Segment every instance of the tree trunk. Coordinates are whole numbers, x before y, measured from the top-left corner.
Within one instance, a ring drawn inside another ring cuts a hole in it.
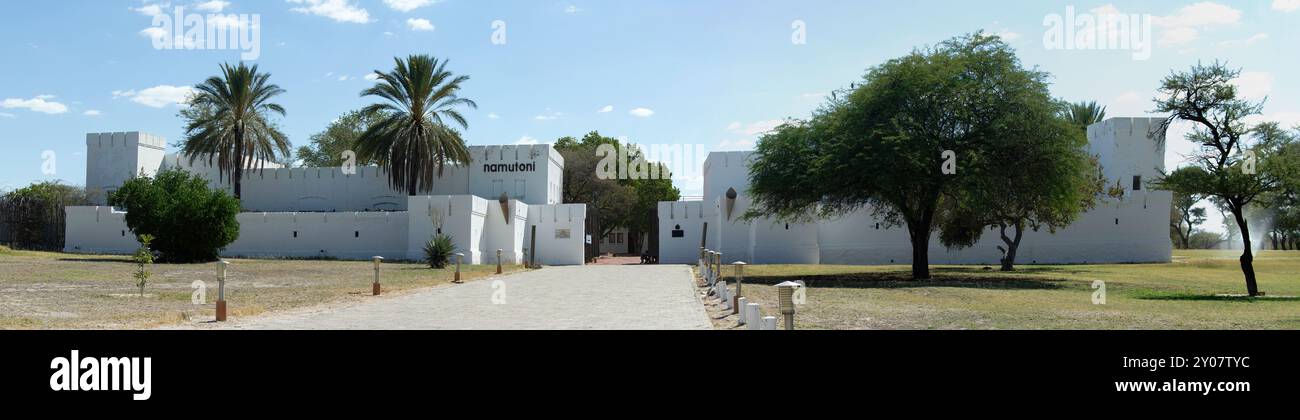
[[[1238,225],[1243,241],[1244,251],[1240,258],[1240,264],[1244,274],[1246,282],[1248,294],[1253,297],[1258,295],[1258,290],[1255,273],[1253,269],[1253,256],[1251,248],[1251,243],[1248,226],[1243,214],[1244,210],[1241,205],[1235,204],[1230,204],[1231,210]]]
[[[241,130],[236,134],[235,157],[235,166],[232,172],[232,176],[234,196],[237,200],[242,198],[242,179],[244,163],[244,156],[245,152],[243,149],[243,131]]]
[[[928,266],[928,245],[930,240],[931,226],[933,219],[933,209],[926,209],[921,217],[920,221],[916,223],[908,222],[909,235],[912,248],[912,280],[927,280],[931,278]]]
[[[1024,221],[1017,221],[1014,227],[1014,238],[1006,236],[1006,224],[1000,225],[1000,232],[1001,238],[1006,246],[1006,251],[1001,262],[1001,271],[1014,271],[1015,260],[1018,248],[1023,236]]]

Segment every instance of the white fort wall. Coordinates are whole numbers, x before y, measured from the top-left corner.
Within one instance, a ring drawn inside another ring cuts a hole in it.
[[[467,263],[495,263],[498,248],[505,263],[523,263],[529,245],[532,225],[538,226],[537,263],[552,265],[582,264],[584,260],[585,204],[562,204],[563,157],[549,145],[535,145],[471,146],[471,164],[447,166],[434,183],[434,195],[408,197],[405,191],[390,189],[386,172],[375,166],[356,167],[354,173],[344,173],[343,168],[283,168],[273,162],[261,162],[263,169],[250,169],[243,174],[239,238],[220,253],[227,257],[321,257],[364,260],[376,255],[391,259],[423,260],[423,246],[435,233],[449,234]],[[233,185],[204,157],[193,160],[165,152],[165,138],[132,131],[128,133],[93,133],[87,135],[87,184],[92,190],[114,191],[132,177],[174,168],[197,174],[208,180],[211,187],[233,192]],[[131,254],[139,245],[125,223],[125,213],[102,206],[67,207],[66,251],[81,253]],[[107,202],[101,194],[96,203]]]
[[[503,262],[509,264],[524,263],[531,225],[538,225],[538,263],[549,265],[583,265],[585,206],[581,204],[529,205],[516,200],[507,201],[508,209],[504,213],[499,202],[468,195],[450,196],[416,196],[408,198],[409,211],[385,212],[247,212],[236,215],[241,229],[238,239],[222,250],[221,255],[228,257],[268,257],[368,259],[376,255],[391,259],[422,260],[424,244],[437,233],[450,235],[466,264],[495,264],[497,249],[501,249]],[[75,206],[66,208],[67,224],[65,252],[95,254],[131,254],[140,246],[125,223],[125,213],[106,206]],[[562,238],[556,233],[567,229],[570,237]]]
[[[241,205],[245,210],[282,212],[299,211],[406,211],[406,190],[391,188],[385,171],[375,166],[358,166],[353,173],[345,173],[342,167],[300,168],[280,168],[277,164],[266,162],[263,169],[246,170],[242,178]],[[563,158],[549,144],[538,145],[470,146],[472,162],[467,165],[447,165],[441,177],[435,177],[433,189],[434,194],[453,195],[468,194],[495,200],[502,195],[531,204],[558,204],[562,195]],[[163,168],[178,168],[205,176],[211,187],[233,192],[233,186],[222,178],[217,168],[204,158],[195,159],[192,164],[188,158],[173,154],[162,161]],[[119,185],[129,177],[111,181]]]
[[[902,264],[911,263],[911,246],[905,226],[889,227],[871,216],[869,209],[832,219],[806,224],[761,220],[746,222],[738,219],[748,208],[748,152],[712,152],[705,163],[704,201],[659,203],[661,263],[693,263],[697,257],[704,222],[708,222],[706,248],[722,251],[725,262],[857,264]],[[1017,263],[1072,263],[1169,262],[1172,248],[1167,229],[1172,196],[1168,191],[1151,191],[1146,184],[1163,170],[1164,147],[1147,136],[1158,119],[1136,118],[1115,118],[1089,127],[1090,152],[1099,156],[1107,179],[1126,188],[1124,199],[1105,200],[1092,210],[1081,215],[1075,223],[1054,233],[1026,231],[1017,255]],[[1002,244],[997,231],[990,229],[974,247],[948,251],[932,236],[929,254],[931,263],[997,264],[1002,254],[996,247]],[[737,191],[735,200],[727,200],[727,189]],[[672,230],[681,227],[683,237],[673,237]]]

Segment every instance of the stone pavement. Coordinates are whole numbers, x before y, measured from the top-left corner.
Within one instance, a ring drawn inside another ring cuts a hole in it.
[[[712,329],[711,322],[697,295],[690,269],[683,265],[589,265],[552,267],[472,281],[463,284],[444,286],[394,297],[379,297],[367,302],[343,306],[325,306],[281,312],[209,326],[244,329],[618,329]]]

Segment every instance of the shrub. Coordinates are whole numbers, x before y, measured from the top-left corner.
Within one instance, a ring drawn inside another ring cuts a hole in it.
[[[451,237],[444,234],[437,234],[426,242],[424,247],[425,259],[431,268],[441,269],[445,267],[456,250],[455,246]]]
[[[125,209],[127,226],[138,235],[149,235],[154,238],[151,248],[159,253],[159,261],[178,263],[217,261],[221,249],[239,237],[239,227],[236,217],[240,210],[239,201],[222,190],[209,189],[206,179],[180,170],[169,170],[158,173],[155,177],[139,177],[128,180],[112,197],[117,206]]]

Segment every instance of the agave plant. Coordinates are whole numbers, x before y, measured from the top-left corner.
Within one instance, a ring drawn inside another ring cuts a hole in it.
[[[375,162],[389,173],[389,185],[395,189],[406,190],[409,196],[431,191],[435,176],[441,177],[446,164],[467,164],[471,161],[469,151],[459,131],[448,125],[453,124],[463,129],[468,129],[468,122],[456,108],[463,106],[476,109],[475,101],[457,96],[461,86],[470,77],[453,75],[445,69],[447,63],[425,55],[413,55],[404,60],[397,58],[394,70],[386,73],[375,70],[376,84],[362,92],[362,96],[376,96],[386,101],[366,106],[361,112],[368,114],[381,114],[385,117],[368,127],[356,141],[354,148],[359,160]]]
[[[431,268],[440,269],[445,268],[456,250],[452,237],[444,234],[437,234],[429,239],[424,246],[425,260]]]

